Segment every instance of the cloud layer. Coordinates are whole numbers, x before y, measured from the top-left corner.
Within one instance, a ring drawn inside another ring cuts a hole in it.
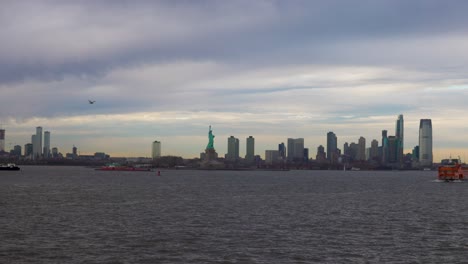
[[[409,151],[417,144],[419,118],[432,118],[434,129],[434,149],[437,159],[437,149],[465,148],[467,139],[450,137],[453,131],[462,132],[468,130],[463,112],[468,91],[467,70],[468,52],[467,17],[464,13],[468,6],[464,1],[361,1],[140,1],[72,1],[5,1],[0,12],[2,44],[0,48],[0,102],[2,106],[0,121],[7,132],[7,142],[23,145],[29,141],[36,125],[52,132],[52,143],[65,153],[74,143],[84,152],[104,151],[116,155],[148,156],[152,140],[162,140],[164,153],[193,157],[204,149],[208,124],[214,127],[218,152],[225,153],[227,136],[234,135],[242,140],[251,135],[256,138],[256,153],[263,155],[265,149],[274,149],[288,137],[303,137],[313,156],[319,144],[326,145],[326,132],[333,131],[337,134],[340,146],[364,136],[367,140],[380,139],[380,130],[387,129],[392,135],[398,113],[405,116],[405,148]],[[88,99],[97,100],[95,105],[86,104]]]

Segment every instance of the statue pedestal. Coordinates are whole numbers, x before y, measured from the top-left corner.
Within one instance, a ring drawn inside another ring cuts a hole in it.
[[[218,158],[218,154],[216,152],[214,148],[209,148],[205,150],[205,161],[213,161],[217,159]]]
[[[220,169],[224,168],[224,164],[218,161],[217,162],[218,155],[215,150],[214,148],[207,148],[205,151],[205,157],[203,161],[202,160],[200,168],[203,169]]]

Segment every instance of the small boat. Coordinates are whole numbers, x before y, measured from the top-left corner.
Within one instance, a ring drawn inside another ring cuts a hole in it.
[[[105,171],[151,171],[151,168],[145,167],[138,167],[121,165],[117,163],[111,163],[106,165],[96,169],[96,170]]]
[[[449,158],[451,159],[442,159],[441,164],[438,168],[438,180],[449,182],[450,181],[460,181],[464,179],[464,169],[459,159],[455,159]]]
[[[17,171],[21,169],[16,165],[13,163],[10,163],[6,164],[0,164],[0,170]]]

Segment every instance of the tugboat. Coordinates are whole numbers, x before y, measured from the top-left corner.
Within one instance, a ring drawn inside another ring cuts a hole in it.
[[[0,170],[15,171],[17,171],[21,169],[13,163],[9,163],[7,164],[0,164]]]
[[[447,182],[454,181],[462,181],[464,178],[464,169],[461,164],[460,159],[455,159],[449,158],[451,159],[442,159],[441,164],[438,168],[438,180]]]

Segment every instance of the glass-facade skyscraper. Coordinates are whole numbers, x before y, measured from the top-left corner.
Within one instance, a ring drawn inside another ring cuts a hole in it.
[[[239,139],[234,137],[235,136],[230,136],[228,139],[228,150],[226,155],[226,159],[231,161],[235,161],[239,159]]]
[[[253,161],[255,157],[254,151],[255,139],[251,136],[249,136],[246,140],[246,152],[245,159],[249,161]]]
[[[432,124],[431,119],[421,119],[420,121],[419,134],[419,158],[420,166],[431,166],[433,162],[432,143]]]
[[[336,157],[337,145],[337,139],[336,134],[330,131],[330,132],[327,133],[327,153],[326,153],[328,162],[329,161],[333,161],[334,158],[338,158]]]
[[[295,139],[291,138],[288,138],[287,143],[287,153],[288,153],[287,157],[288,161],[303,161],[304,157],[304,138],[299,138]]]
[[[155,159],[160,157],[161,155],[161,142],[159,141],[154,141],[152,144],[152,158]]]
[[[396,161],[401,163],[403,161],[404,147],[404,143],[403,145],[404,139],[404,121],[403,116],[401,113],[398,117],[398,119],[396,121],[396,126],[395,133],[397,148],[396,157]]]

